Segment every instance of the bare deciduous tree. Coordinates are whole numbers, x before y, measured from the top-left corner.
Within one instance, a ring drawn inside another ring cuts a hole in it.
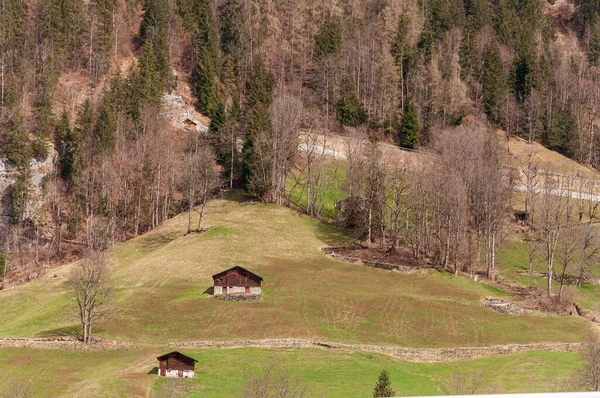
[[[455,371],[446,382],[443,389],[446,394],[451,395],[472,395],[484,393],[486,392],[486,374],[482,371]]]
[[[261,373],[251,377],[244,385],[242,393],[242,397],[247,398],[304,398],[310,396],[309,390],[305,384],[299,378],[291,376],[288,371],[279,366],[272,360],[261,372]]]
[[[303,117],[303,107],[302,103],[298,98],[288,95],[282,95],[275,98],[271,106],[270,111],[271,124],[273,133],[272,142],[272,170],[271,174],[272,180],[272,202],[282,205],[286,197],[285,193],[287,176],[293,164],[298,148],[298,137],[300,125]]]
[[[569,189],[571,180],[569,177],[562,174],[557,174],[545,173],[542,186],[540,217],[540,224],[542,236],[545,243],[545,252],[547,263],[548,278],[547,287],[547,295],[551,298],[552,290],[551,292],[553,278],[555,257],[560,237],[564,227],[571,215],[572,210],[572,202]]]
[[[188,216],[188,224],[187,233],[192,233],[192,222],[194,207],[196,203],[201,202],[199,221],[197,231],[201,231],[206,204],[215,190],[219,187],[219,173],[216,167],[216,160],[213,150],[207,145],[200,145],[184,156],[183,164],[183,170],[180,181],[180,188],[184,193],[187,206]]]
[[[600,391],[600,338],[597,333],[592,332],[585,343],[585,349],[583,355],[584,359],[584,363],[582,371],[583,383],[587,391]]]
[[[106,314],[107,305],[112,291],[107,268],[107,257],[105,252],[94,248],[90,248],[88,255],[78,263],[72,273],[71,278],[74,299],[77,307],[77,312],[83,331],[83,344],[89,344],[92,340],[92,329],[95,323]]]
[[[18,379],[9,379],[5,384],[4,388],[0,392],[0,398],[28,398],[33,397],[33,392],[30,384],[24,380]]]

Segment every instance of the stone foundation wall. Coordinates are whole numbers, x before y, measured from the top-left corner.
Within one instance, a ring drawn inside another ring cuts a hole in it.
[[[166,370],[166,377],[179,377],[179,370]],[[190,370],[183,370],[183,378],[193,378],[194,376],[194,371]]]
[[[214,286],[213,293],[214,295],[231,294],[242,294],[261,295],[261,287],[249,287],[249,293],[245,293],[245,287],[228,287]]]

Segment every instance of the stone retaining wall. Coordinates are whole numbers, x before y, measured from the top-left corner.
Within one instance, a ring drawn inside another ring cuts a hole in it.
[[[355,264],[362,264],[369,267],[376,268],[393,271],[406,272],[411,272],[417,270],[418,268],[407,266],[399,265],[376,261],[366,260],[343,256],[335,253],[335,250],[343,250],[347,248],[323,248],[322,252],[326,254],[339,261]]]
[[[389,355],[410,362],[422,362],[427,363],[444,362],[500,355],[506,355],[536,351],[569,352],[579,352],[582,348],[582,343],[557,343],[517,344],[483,347],[466,347],[431,349],[410,348],[395,346],[385,346],[350,344],[325,342],[307,339],[267,339],[265,340],[251,340],[224,342],[217,342],[203,341],[179,343],[171,343],[171,347],[184,348],[227,348],[250,347],[319,347],[349,351],[365,351]]]

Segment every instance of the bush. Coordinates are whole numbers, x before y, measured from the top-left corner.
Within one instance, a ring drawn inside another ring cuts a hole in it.
[[[5,256],[4,252],[0,251],[0,278],[1,278],[5,275],[6,267],[6,254]]]

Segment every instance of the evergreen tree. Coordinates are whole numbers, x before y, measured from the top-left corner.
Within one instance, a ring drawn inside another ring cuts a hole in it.
[[[467,29],[471,34],[475,34],[481,30],[484,26],[493,24],[493,10],[489,0],[470,0],[467,7]]]
[[[391,397],[395,396],[395,391],[392,389],[389,374],[387,370],[383,370],[380,374],[373,393],[373,397]]]
[[[76,142],[74,133],[70,126],[69,114],[64,110],[61,115],[60,120],[56,128],[56,141],[59,158],[59,166],[60,176],[65,180],[70,180],[74,172],[74,166],[78,143]]]
[[[314,52],[313,53],[315,60],[320,61],[331,55],[338,54],[341,48],[342,38],[341,29],[338,20],[333,18],[328,15],[316,35],[315,38]]]
[[[561,112],[555,117],[554,122],[547,136],[547,146],[551,149],[559,152],[567,156],[572,155],[572,148],[576,146],[575,139],[576,141],[576,122],[571,113],[565,110],[566,111]]]
[[[105,92],[99,109],[97,119],[94,128],[94,142],[97,150],[102,153],[110,153],[114,148],[116,138],[115,134],[116,126],[116,111],[114,105],[115,103],[112,97],[111,91]]]
[[[416,111],[414,107],[411,103],[407,101],[405,105],[404,111],[404,115],[402,121],[402,127],[400,137],[400,143],[402,147],[413,149],[419,146],[420,133],[420,129],[418,117]]]
[[[24,167],[28,166],[33,154],[29,138],[27,133],[24,129],[21,117],[17,116],[9,120],[4,127],[7,132],[4,135],[4,144],[2,150],[10,163],[18,167]]]
[[[598,13],[595,13],[590,22],[589,27],[588,50],[588,59],[591,65],[598,66],[598,60],[600,56],[600,17]]]
[[[172,78],[170,60],[170,54],[167,41],[167,36],[169,13],[168,1],[160,0],[144,0],[143,4],[144,10],[140,27],[140,37],[145,46],[151,43],[153,55],[153,68],[159,78],[161,85],[161,91],[171,87],[172,83]]]
[[[3,251],[0,251],[0,277],[4,277],[6,273],[6,256]]]
[[[210,117],[212,117],[220,100],[220,95],[218,89],[218,78],[221,69],[220,54],[220,42],[219,35],[211,0],[197,0],[195,5],[198,16],[198,24],[196,28],[195,46],[198,54],[198,58],[193,76],[194,83],[199,105],[203,112]]]
[[[213,133],[217,134],[225,122],[226,116],[225,109],[222,103],[220,101],[217,106],[213,116],[210,121],[209,130]]]
[[[216,82],[217,75],[209,58],[209,54],[204,47],[200,49],[195,76],[195,88],[200,108],[207,116],[212,117],[219,102],[217,93]]]
[[[483,56],[483,73],[482,78],[483,104],[487,115],[490,120],[495,123],[500,123],[502,119],[502,111],[504,103],[506,99],[507,91],[507,80],[500,55],[497,45],[493,44],[487,44],[484,49]]]
[[[159,73],[156,68],[156,58],[153,46],[149,41],[143,48],[137,68],[130,74],[129,79],[130,92],[129,97],[128,112],[133,120],[138,120],[140,116],[141,111],[144,106],[150,106],[160,108],[163,88]]]
[[[512,68],[510,78],[513,92],[516,98],[522,103],[529,95],[535,84],[534,79],[534,72],[535,66],[532,58],[532,54],[528,52],[519,55],[515,60]]]
[[[16,225],[20,224],[23,220],[29,199],[29,188],[31,177],[31,170],[29,164],[17,166],[17,171],[14,177],[15,182],[10,186],[10,205],[9,212],[11,219],[11,223]]]
[[[263,61],[259,61],[253,68],[253,74],[248,82],[248,106],[246,112],[245,122],[247,131],[243,149],[242,180],[246,191],[261,197],[267,194],[271,188],[271,166],[272,156],[268,156],[271,152],[271,127],[269,109],[271,102],[271,95],[274,84],[274,77],[271,72],[264,67]]]
[[[218,10],[219,14],[220,41],[222,53],[232,55],[241,45],[241,23],[240,18],[241,6],[238,0],[227,0],[222,3]]]
[[[220,60],[220,43],[219,32],[214,11],[211,0],[196,0],[196,4],[198,16],[197,36],[198,48],[207,52],[207,59],[214,71],[216,75],[219,75],[221,67]]]
[[[343,125],[348,126],[352,125],[353,126],[362,123],[366,120],[366,114],[362,108],[360,102],[354,81],[352,75],[347,75],[343,80],[341,90],[341,97],[337,104],[337,117],[339,122]]]

